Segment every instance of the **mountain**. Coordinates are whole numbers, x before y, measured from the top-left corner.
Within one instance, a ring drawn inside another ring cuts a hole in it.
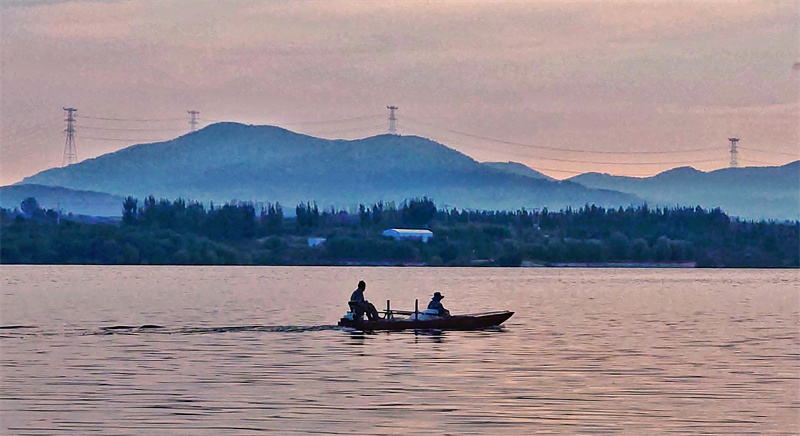
[[[19,207],[21,202],[28,197],[34,197],[41,208],[46,209],[60,210],[67,214],[95,216],[122,216],[122,197],[100,192],[75,190],[66,188],[33,184],[19,184],[0,187],[0,206],[9,209]]]
[[[148,195],[173,199],[179,197],[190,200],[222,202],[233,200],[263,202],[279,202],[291,208],[300,202],[315,201],[321,207],[352,207],[360,203],[370,204],[377,201],[401,202],[408,198],[427,196],[434,199],[438,206],[477,209],[514,210],[522,207],[558,209],[590,203],[605,206],[625,206],[641,203],[641,199],[629,194],[587,188],[574,182],[541,180],[498,170],[481,164],[461,153],[428,139],[415,136],[382,135],[358,140],[329,140],[298,134],[275,126],[257,126],[234,123],[219,123],[166,142],[137,145],[63,168],[50,169],[24,179],[21,183],[32,183],[142,198]]]
[[[484,162],[483,165],[508,173],[529,177],[536,179],[538,179],[554,181],[554,179],[542,173],[520,163],[510,161],[508,162]]]
[[[659,205],[672,207],[676,205],[691,206],[701,205],[704,209],[718,207],[731,215],[753,220],[800,220],[800,160],[785,165],[774,167],[760,167],[726,168],[705,173],[689,167],[676,168],[648,178],[640,178],[613,176],[607,174],[589,173],[573,177],[569,180],[591,188],[609,189],[630,193],[645,199],[653,206]]]

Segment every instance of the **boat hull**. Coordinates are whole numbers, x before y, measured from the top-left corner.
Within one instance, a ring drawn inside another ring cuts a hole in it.
[[[347,327],[363,331],[378,331],[382,330],[391,331],[396,331],[414,329],[461,330],[470,330],[481,329],[500,325],[512,316],[515,312],[507,311],[494,312],[470,315],[459,315],[443,318],[423,320],[393,319],[383,319],[371,321],[367,320],[352,320],[343,318],[339,321],[338,325],[342,327]]]

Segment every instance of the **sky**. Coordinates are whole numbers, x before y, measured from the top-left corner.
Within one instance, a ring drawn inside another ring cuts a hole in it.
[[[70,1],[0,0],[1,61],[0,96],[0,185],[8,185],[45,169],[62,166],[65,146],[65,107],[77,108],[75,144],[79,161],[137,144],[170,139],[189,132],[189,110],[199,110],[198,128],[219,121],[277,125],[301,133],[328,138],[355,139],[388,132],[388,105],[397,106],[397,133],[431,138],[481,161],[517,161],[560,180],[589,171],[642,177],[684,165],[706,171],[728,167],[731,161],[729,137],[738,137],[739,166],[779,165],[800,159],[800,1],[588,1],[584,2],[424,1]]]

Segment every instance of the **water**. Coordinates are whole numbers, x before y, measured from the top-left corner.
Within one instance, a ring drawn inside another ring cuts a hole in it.
[[[161,267],[3,266],[0,342],[2,349],[2,434],[442,434],[800,434],[800,274],[795,270],[544,269],[450,268]],[[445,305],[454,313],[510,309],[517,312],[501,329],[467,332],[406,332],[365,334],[342,331],[335,326],[359,278],[368,281],[366,296],[381,309],[390,298],[395,309],[412,309],[416,297],[425,305],[434,289],[446,294]]]

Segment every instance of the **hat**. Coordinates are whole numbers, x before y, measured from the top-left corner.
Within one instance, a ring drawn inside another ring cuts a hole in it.
[[[437,300],[436,301],[443,299],[445,297],[438,291],[433,294],[433,300]]]

